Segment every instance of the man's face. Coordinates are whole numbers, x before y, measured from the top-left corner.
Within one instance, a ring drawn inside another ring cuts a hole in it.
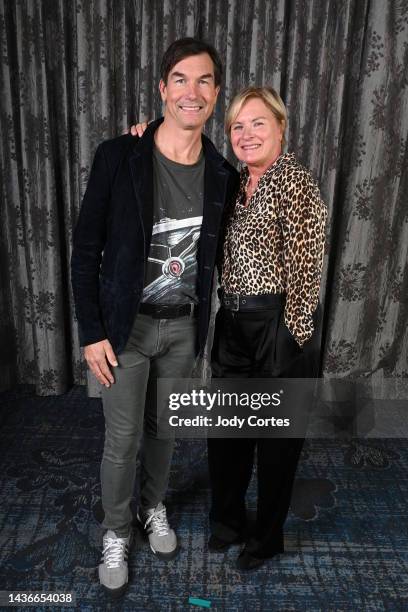
[[[175,64],[169,73],[166,85],[162,79],[159,85],[162,100],[166,103],[165,119],[180,128],[186,130],[202,129],[206,121],[212,113],[220,88],[215,86],[213,62],[207,53],[190,56]]]

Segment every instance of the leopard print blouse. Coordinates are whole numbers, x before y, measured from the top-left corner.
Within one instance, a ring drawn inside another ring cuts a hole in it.
[[[285,323],[300,347],[313,335],[312,313],[317,308],[324,250],[325,226],[327,211],[318,188],[309,171],[298,162],[292,153],[281,155],[259,180],[257,188],[245,207],[245,190],[249,176],[248,169],[244,168],[241,173],[240,186],[235,204],[227,218],[221,278],[222,289],[227,293],[236,293],[242,295],[256,295],[272,293],[286,293],[285,314]]]

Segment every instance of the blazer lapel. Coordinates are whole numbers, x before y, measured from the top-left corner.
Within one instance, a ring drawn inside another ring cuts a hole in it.
[[[150,124],[143,137],[138,139],[133,153],[129,160],[130,171],[139,214],[144,234],[144,252],[146,259],[149,251],[153,225],[153,159],[154,133],[158,126],[162,121],[162,119]]]
[[[227,188],[229,176],[229,172],[223,167],[224,159],[216,150],[214,146],[210,141],[203,137],[203,143],[206,160],[205,161],[204,193],[203,212],[203,219],[200,237],[200,271],[205,262],[210,265],[212,262],[207,261],[209,254],[215,255],[216,246],[224,207],[227,195]]]

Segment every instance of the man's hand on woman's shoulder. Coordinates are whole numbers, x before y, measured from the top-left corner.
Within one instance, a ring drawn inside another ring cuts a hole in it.
[[[146,122],[142,122],[135,124],[131,125],[130,127],[124,130],[123,134],[129,134],[129,133],[133,136],[137,136],[142,137],[144,133],[148,126],[148,122],[144,121]]]

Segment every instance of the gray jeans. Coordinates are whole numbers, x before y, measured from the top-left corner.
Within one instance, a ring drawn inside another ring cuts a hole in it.
[[[101,471],[102,504],[105,512],[103,528],[113,530],[122,537],[128,534],[132,519],[130,505],[135,483],[137,455],[144,435],[141,462],[141,481],[140,504],[143,508],[154,508],[164,497],[167,490],[174,440],[156,438],[156,378],[182,378],[190,376],[195,361],[196,319],[188,316],[171,319],[155,319],[147,315],[139,314],[136,318],[127,344],[123,352],[117,356],[119,365],[112,370],[116,382],[109,388],[103,387],[102,396],[105,421],[105,440]]]

